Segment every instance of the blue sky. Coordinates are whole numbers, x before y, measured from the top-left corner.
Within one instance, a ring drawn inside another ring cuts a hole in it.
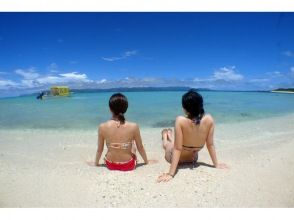
[[[223,89],[232,90],[261,90],[282,87],[294,87],[294,13],[0,13],[0,93],[6,93],[36,91],[48,88],[52,85],[69,85],[74,88],[100,88],[150,86],[189,86],[199,88]]]

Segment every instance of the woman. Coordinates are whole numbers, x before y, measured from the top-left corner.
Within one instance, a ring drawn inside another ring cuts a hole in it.
[[[214,167],[219,168],[227,168],[226,164],[219,163],[217,159],[213,141],[214,129],[214,122],[212,116],[205,114],[203,106],[203,101],[202,96],[195,91],[191,90],[183,95],[182,100],[182,104],[183,110],[186,116],[177,116],[175,124],[175,137],[173,142],[172,129],[164,129],[162,132],[163,147],[165,151],[165,158],[171,165],[168,173],[165,173],[158,177],[158,182],[165,182],[171,180],[174,176],[176,172],[177,167],[179,163],[188,162],[193,163],[197,161],[198,157],[198,152],[206,145],[213,163]]]
[[[126,121],[124,115],[128,108],[128,103],[127,99],[122,93],[117,93],[112,95],[109,101],[109,107],[112,115],[111,119],[101,124],[100,125],[98,131],[98,149],[96,154],[95,165],[98,166],[103,150],[105,142],[108,149],[107,153],[104,159],[106,164],[107,168],[111,170],[129,171],[135,169],[137,160],[136,159],[134,141],[140,154],[144,160],[145,164],[148,164],[148,161],[146,153],[142,143],[140,132],[138,125],[134,123]]]

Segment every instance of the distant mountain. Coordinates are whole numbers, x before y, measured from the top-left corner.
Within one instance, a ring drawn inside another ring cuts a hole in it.
[[[100,89],[74,89],[70,90],[73,92],[82,93],[88,93],[107,92],[142,92],[159,91],[188,91],[188,90],[193,88],[189,87],[135,87],[129,88],[125,87],[121,87],[119,88]],[[211,91],[208,89],[204,88],[200,88],[195,90],[202,91]]]

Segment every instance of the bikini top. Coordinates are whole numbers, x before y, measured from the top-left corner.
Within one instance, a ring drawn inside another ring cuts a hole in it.
[[[201,147],[192,146],[188,146],[182,145],[185,150],[190,151],[198,151],[204,147],[204,145],[200,146]]]
[[[119,149],[123,149],[125,150],[132,146],[133,143],[131,142],[127,142],[123,143],[106,143],[106,146],[109,148]]]

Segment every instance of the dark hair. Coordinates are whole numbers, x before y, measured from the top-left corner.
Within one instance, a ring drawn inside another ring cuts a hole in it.
[[[109,107],[111,111],[112,111],[114,115],[118,117],[118,121],[119,120],[121,124],[123,124],[125,123],[125,119],[124,114],[127,110],[128,108],[128,102],[127,97],[120,93],[116,93],[112,95],[109,100]]]
[[[199,124],[205,112],[203,106],[203,100],[202,96],[196,91],[197,90],[191,89],[182,96],[182,106],[188,113],[188,118],[190,118],[195,124]]]

